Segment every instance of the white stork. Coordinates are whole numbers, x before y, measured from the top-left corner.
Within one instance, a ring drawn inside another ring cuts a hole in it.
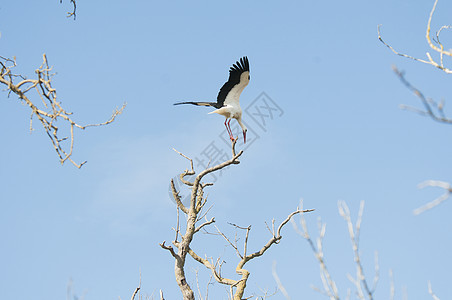
[[[229,79],[221,88],[217,97],[217,102],[184,102],[176,103],[173,105],[190,104],[200,106],[209,106],[218,108],[208,114],[216,113],[224,116],[226,119],[224,123],[229,134],[231,141],[235,140],[234,139],[230,126],[230,122],[232,118],[236,119],[243,131],[244,143],[246,143],[246,136],[247,128],[242,122],[241,118],[242,116],[242,110],[239,103],[239,99],[242,92],[248,84],[250,79],[249,72],[250,71],[248,58],[245,56],[235,63],[229,70]]]

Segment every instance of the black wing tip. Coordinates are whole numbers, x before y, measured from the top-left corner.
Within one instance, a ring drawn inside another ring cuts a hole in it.
[[[238,60],[230,69],[229,71],[232,72],[238,72],[236,71],[243,72],[250,71],[249,65],[249,61],[247,57],[248,56],[244,56]]]
[[[176,105],[189,104],[199,106],[211,106],[216,107],[217,103],[215,102],[194,102],[188,101],[190,102],[181,102],[175,103],[172,105]]]

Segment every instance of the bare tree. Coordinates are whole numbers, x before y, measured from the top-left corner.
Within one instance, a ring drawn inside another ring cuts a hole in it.
[[[33,131],[33,118],[37,118],[43,127],[51,142],[59,158],[61,164],[69,161],[78,168],[87,162],[77,163],[72,159],[74,144],[74,132],[75,128],[84,130],[89,127],[103,126],[112,123],[118,115],[122,113],[126,105],[125,102],[121,108],[115,109],[111,117],[106,122],[94,124],[81,125],[72,119],[72,112],[68,112],[57,98],[57,91],[52,85],[52,76],[53,78],[52,68],[49,64],[46,56],[44,53],[42,65],[35,70],[36,79],[29,79],[22,75],[13,73],[17,63],[15,58],[11,59],[0,56],[0,83],[6,86],[6,90],[9,96],[13,93],[31,109],[30,122],[30,131]],[[61,136],[60,130],[66,130],[69,136]],[[59,119],[66,128],[62,129],[57,123]],[[40,102],[36,99],[40,98]]]
[[[439,55],[439,59],[435,60],[429,52],[426,53],[428,60],[420,59],[397,51],[390,45],[383,41],[380,31],[380,26],[378,26],[378,39],[394,53],[400,56],[433,66],[448,74],[452,74],[452,69],[444,65],[444,56],[448,57],[452,57],[452,50],[446,50],[440,39],[440,35],[444,31],[452,28],[450,25],[442,25],[432,39],[431,34],[431,22],[439,0],[435,0],[434,4],[428,19],[426,31],[426,39],[429,47]],[[402,83],[419,98],[424,108],[422,109],[407,105],[399,106],[403,109],[414,112],[422,116],[428,117],[435,121],[445,124],[452,124],[452,119],[446,116],[444,111],[445,103],[442,99],[439,102],[425,96],[419,89],[415,87],[405,78],[405,74],[393,65],[393,70]],[[452,193],[452,185],[447,182],[435,180],[427,180],[417,185],[420,189],[428,186],[441,188],[445,191],[441,196],[414,210],[413,213],[417,215],[433,208],[449,198]]]
[[[171,186],[173,197],[177,205],[177,224],[175,229],[175,237],[172,243],[176,248],[176,250],[171,245],[166,245],[164,240],[160,245],[162,248],[168,250],[175,259],[175,275],[177,283],[185,300],[191,300],[195,299],[195,295],[186,278],[185,269],[186,258],[188,253],[195,261],[205,266],[211,272],[211,276],[219,283],[229,286],[230,298],[235,300],[239,300],[243,297],[250,272],[244,268],[246,263],[253,259],[261,256],[273,245],[279,243],[282,238],[281,233],[282,228],[289,222],[294,215],[309,212],[314,210],[302,210],[298,209],[289,214],[287,218],[276,227],[273,219],[271,229],[267,226],[271,234],[271,236],[267,243],[259,250],[249,253],[248,248],[248,242],[251,226],[243,227],[234,224],[230,224],[238,230],[243,230],[245,236],[243,245],[239,246],[236,239],[230,239],[215,225],[215,234],[223,237],[235,251],[239,259],[235,271],[239,275],[240,279],[231,279],[223,277],[221,271],[223,263],[219,258],[216,260],[204,258],[197,254],[197,250],[191,248],[191,243],[195,235],[199,232],[215,222],[215,218],[208,219],[206,216],[210,209],[206,209],[207,198],[204,194],[204,188],[214,185],[211,183],[203,183],[202,180],[207,175],[232,165],[240,163],[238,159],[242,155],[243,151],[236,153],[235,148],[237,139],[232,142],[232,157],[228,160],[215,166],[209,167],[197,174],[193,182],[186,180],[185,177],[196,174],[194,168],[192,159],[179,152],[179,154],[189,160],[191,167],[180,174],[180,178],[183,183],[191,188],[190,206],[186,207],[182,202],[179,193],[176,189],[173,180],[171,180]],[[186,220],[185,228],[180,224],[179,211],[186,215]]]

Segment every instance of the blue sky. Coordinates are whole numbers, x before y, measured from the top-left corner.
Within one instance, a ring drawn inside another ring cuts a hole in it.
[[[317,209],[306,218],[313,235],[318,217],[328,224],[324,247],[327,263],[344,299],[350,284],[345,274],[354,272],[353,256],[346,226],[337,211],[337,200],[345,200],[355,218],[361,200],[366,201],[361,240],[361,251],[366,274],[372,279],[374,251],[379,252],[381,278],[375,297],[380,299],[389,298],[389,270],[393,269],[396,298],[429,299],[427,284],[429,280],[440,299],[452,298],[449,286],[451,240],[450,202],[415,218],[411,211],[441,194],[441,190],[430,188],[418,190],[417,184],[428,179],[451,181],[451,127],[399,109],[399,103],[421,107],[419,101],[398,80],[391,70],[392,63],[405,72],[408,80],[433,99],[452,99],[449,76],[434,68],[396,56],[377,40],[377,25],[381,23],[384,40],[401,51],[423,59],[429,48],[425,41],[425,28],[433,1],[265,1],[191,2],[119,1],[78,2],[76,20],[65,18],[71,3],[55,1],[6,1],[0,5],[0,56],[17,58],[17,72],[32,77],[45,52],[56,73],[54,85],[62,102],[80,124],[107,120],[114,108],[128,102],[125,112],[112,125],[76,132],[75,161],[89,161],[80,171],[69,164],[61,166],[45,133],[35,122],[33,134],[29,134],[29,110],[14,97],[1,92],[0,203],[0,299],[65,299],[69,280],[73,282],[75,293],[89,299],[128,299],[137,285],[141,268],[143,293],[150,295],[162,289],[168,299],[181,299],[174,277],[172,256],[157,245],[164,240],[172,241],[176,207],[168,196],[169,179],[188,167],[187,161],[173,151],[173,147],[191,157],[198,157],[212,141],[221,145],[220,135],[224,132],[223,118],[208,114],[208,108],[171,105],[179,101],[213,101],[227,77],[228,67],[243,55],[249,56],[252,80],[241,96],[242,108],[248,107],[263,91],[284,113],[269,121],[265,132],[245,113],[245,121],[260,136],[246,150],[239,165],[224,171],[208,194],[218,226],[230,234],[235,233],[226,222],[252,227],[250,248],[258,250],[269,238],[264,221],[282,221],[304,198],[304,207]],[[283,240],[260,259],[247,263],[251,274],[246,295],[277,287],[270,272],[273,261],[277,261],[278,273],[292,299],[323,299],[310,285],[321,286],[317,263],[307,244],[289,225],[283,232]],[[222,257],[226,260],[224,274],[233,277],[236,261],[233,250],[215,236],[199,235],[192,246],[203,256]],[[432,24],[433,30],[450,23],[452,4],[440,0]],[[197,268],[202,281],[208,280],[207,269],[189,260],[186,273],[193,287]],[[211,299],[227,299],[224,287],[216,284],[210,288]],[[444,34],[443,43],[451,41],[449,32]],[[273,299],[284,299],[280,292]]]

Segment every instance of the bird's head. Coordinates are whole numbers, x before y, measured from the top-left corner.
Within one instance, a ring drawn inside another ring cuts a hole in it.
[[[245,71],[247,72],[243,72],[240,77],[240,83],[244,83],[243,84],[245,88],[249,83],[250,79],[250,75],[249,71]]]

